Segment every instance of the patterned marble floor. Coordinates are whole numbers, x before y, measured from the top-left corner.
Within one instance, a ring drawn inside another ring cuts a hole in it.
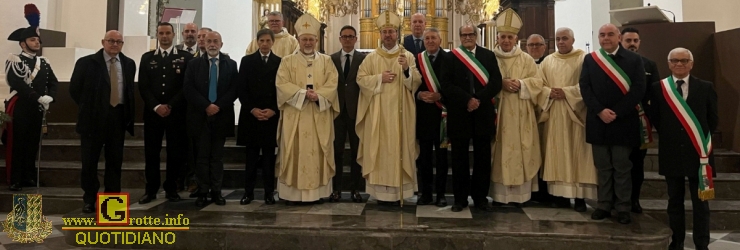
[[[158,199],[146,205],[133,204],[130,208],[132,212],[183,211],[189,211],[202,214],[236,214],[241,213],[272,214],[273,225],[297,223],[297,226],[332,226],[331,218],[322,222],[322,218],[347,217],[365,217],[359,220],[367,227],[394,227],[396,223],[412,225],[420,225],[435,220],[441,220],[455,228],[455,223],[448,223],[453,219],[468,221],[474,225],[476,220],[496,220],[500,227],[505,227],[509,224],[545,223],[555,228],[550,230],[564,232],[571,229],[572,225],[585,225],[586,229],[603,224],[607,227],[616,228],[621,226],[612,220],[592,221],[589,216],[593,210],[590,206],[588,211],[582,214],[569,209],[558,209],[532,203],[523,208],[508,206],[496,207],[494,214],[467,209],[459,213],[450,212],[450,206],[442,208],[434,206],[415,206],[416,197],[406,200],[404,208],[382,206],[372,199],[364,203],[348,203],[349,195],[345,193],[345,202],[301,205],[288,207],[280,202],[275,205],[266,205],[262,202],[263,194],[256,192],[256,201],[248,205],[239,205],[239,200],[244,192],[240,190],[224,190],[223,194],[227,201],[225,207],[211,204],[204,208],[199,208],[194,205],[194,200],[187,198],[179,202],[166,202],[162,193]],[[44,215],[51,220],[54,226],[53,233],[42,243],[26,244],[14,243],[4,233],[0,233],[0,249],[81,249],[66,245],[61,228],[63,215]],[[712,250],[740,249],[740,231],[736,232],[713,232],[710,246]],[[686,238],[687,249],[693,249],[690,231]],[[7,214],[1,214],[0,221],[4,221]],[[448,202],[453,203],[452,197],[448,197]],[[181,193],[181,197],[187,197],[187,193]],[[582,233],[583,230],[577,230],[573,233]],[[139,197],[131,197],[133,201]]]

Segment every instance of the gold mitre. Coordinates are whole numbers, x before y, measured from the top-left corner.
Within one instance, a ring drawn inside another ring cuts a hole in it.
[[[392,12],[386,10],[377,17],[375,21],[376,24],[378,29],[381,30],[385,28],[392,28],[397,29],[400,27],[402,20],[396,13]]]
[[[499,16],[495,19],[497,32],[509,32],[514,34],[518,34],[520,29],[523,25],[523,22],[519,15],[512,9],[508,8],[498,15]]]
[[[297,19],[296,23],[295,23],[294,27],[298,36],[305,34],[311,34],[319,37],[321,24],[316,18],[309,14],[305,13]]]

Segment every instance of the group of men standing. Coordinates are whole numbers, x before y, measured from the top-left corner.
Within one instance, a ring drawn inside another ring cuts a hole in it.
[[[638,201],[646,145],[651,142],[651,124],[664,136],[660,148],[660,172],[668,182],[670,224],[675,233],[670,248],[682,249],[684,178],[688,177],[694,212],[694,242],[700,250],[708,245],[708,199],[712,199],[711,134],[718,124],[716,94],[710,83],[689,75],[694,60],[690,50],[676,48],[667,55],[672,75],[661,80],[654,63],[633,52],[639,49],[639,31],[606,24],[599,29],[600,50],[588,53],[572,47],[575,40],[572,29],[562,27],[556,31],[557,52],[544,56],[545,40],[537,34],[528,38],[528,55],[516,45],[523,20],[510,8],[497,17],[497,45],[491,50],[477,45],[478,29],[468,24],[458,28],[461,45],[446,52],[440,48],[440,31],[427,27],[423,13],[411,16],[412,33],[399,45],[398,32],[403,19],[392,12],[383,12],[375,21],[381,37],[381,46],[365,56],[354,49],[358,33],[352,25],[340,28],[341,50],[329,56],[317,52],[320,23],[310,15],[302,15],[296,23],[297,39],[286,32],[280,12],[268,13],[269,29],[259,30],[237,70],[236,62],[220,51],[223,44],[220,33],[188,23],[184,30],[185,44],[173,46],[174,28],[170,23],[157,24],[158,48],[142,55],[139,66],[139,88],[144,104],[146,175],[146,194],[138,201],[143,204],[155,200],[160,186],[159,156],[164,136],[167,144],[167,174],[163,187],[169,202],[181,200],[177,192],[195,175],[198,188],[189,188],[201,208],[211,202],[222,206],[223,157],[225,138],[236,135],[238,145],[246,146],[246,187],[240,204],[253,202],[256,170],[262,169],[265,205],[275,204],[274,191],[289,205],[304,202],[341,201],[341,187],[350,186],[350,200],[362,203],[361,187],[382,204],[396,204],[420,191],[418,205],[446,206],[447,149],[451,147],[454,202],[450,210],[458,213],[468,206],[469,195],[478,210],[493,211],[493,206],[508,203],[523,204],[531,198],[548,199],[559,207],[570,207],[570,198],[575,198],[575,211],[586,212],[585,198],[599,201],[592,218],[600,221],[617,209],[619,223],[631,223],[629,211],[641,212]],[[81,135],[83,212],[93,212],[99,185],[97,171],[100,150],[105,149],[105,192],[119,192],[125,131],[133,135],[135,62],[120,52],[124,43],[122,33],[112,30],[101,40],[102,50],[78,60],[70,81],[70,95],[80,108],[76,130]],[[8,136],[32,138],[56,91],[56,80],[46,59],[34,55],[40,48],[39,36],[32,22],[31,27],[15,31],[9,39],[19,42],[23,53],[11,56],[6,63],[8,82],[15,94],[11,99],[9,111],[21,112]],[[31,179],[33,142],[13,145],[12,190],[18,190]],[[342,185],[343,152],[348,138],[351,151],[349,185]],[[238,133],[234,133],[234,100],[242,102]],[[472,177],[469,160],[471,140],[473,148]]]

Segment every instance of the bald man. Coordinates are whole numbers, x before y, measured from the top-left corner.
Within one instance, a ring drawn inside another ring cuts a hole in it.
[[[598,187],[598,207],[591,217],[595,220],[601,220],[611,216],[612,208],[616,209],[619,215],[618,222],[624,224],[630,223],[631,197],[631,172],[632,164],[629,157],[633,147],[639,146],[641,142],[641,124],[638,109],[646,88],[643,61],[639,55],[627,49],[620,47],[619,42],[621,38],[620,32],[614,24],[605,24],[599,30],[598,37],[601,48],[587,55],[584,59],[580,80],[581,94],[587,108],[586,121],[586,141],[592,145],[594,163],[597,169]],[[616,200],[612,197],[616,194]]]
[[[175,46],[176,49],[180,50],[184,50],[194,55],[198,52],[197,43],[198,28],[197,24],[193,23],[189,23],[184,26],[182,31],[182,35],[183,43]]]
[[[127,130],[133,137],[134,109],[134,78],[137,70],[135,62],[121,52],[124,43],[122,34],[114,29],[107,32],[101,42],[103,47],[97,53],[80,58],[76,63],[70,81],[69,91],[72,98],[79,107],[76,131],[80,136],[81,143],[82,163],[81,185],[84,192],[83,198],[84,204],[83,213],[91,213],[95,211],[96,195],[99,190],[100,184],[98,180],[98,166],[101,150],[105,147],[105,174],[104,179],[105,187],[104,192],[121,192],[121,171],[125,133]]]
[[[410,22],[412,34],[405,37],[404,40],[403,47],[410,52],[416,57],[418,53],[419,53],[425,50],[423,34],[426,27],[426,20],[424,14],[420,13],[416,13],[411,16]]]

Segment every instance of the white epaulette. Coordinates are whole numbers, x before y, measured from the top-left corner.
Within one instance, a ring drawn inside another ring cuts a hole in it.
[[[10,53],[8,58],[7,61],[12,62],[17,62],[15,63],[22,62],[22,60],[21,60],[19,55],[17,54]]]

